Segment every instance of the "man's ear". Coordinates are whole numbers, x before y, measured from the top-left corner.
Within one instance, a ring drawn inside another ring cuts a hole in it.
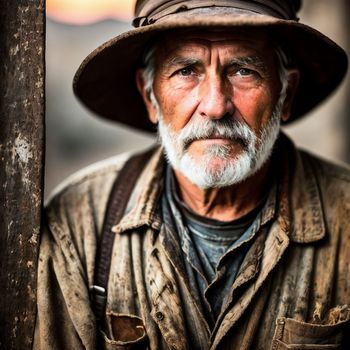
[[[300,76],[300,74],[298,69],[288,69],[288,84],[286,93],[286,97],[283,105],[281,118],[284,122],[288,120],[290,116],[293,102],[298,87]]]
[[[146,90],[145,85],[144,76],[143,71],[144,73],[144,69],[138,69],[136,72],[136,82],[137,88],[142,97],[146,107],[150,121],[155,124],[157,123],[157,112],[155,107],[150,98],[150,92]]]

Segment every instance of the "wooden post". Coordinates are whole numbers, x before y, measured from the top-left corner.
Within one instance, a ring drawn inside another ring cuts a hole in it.
[[[32,345],[35,321],[36,301],[36,278],[37,258],[40,229],[42,199],[44,130],[44,104],[45,70],[44,62],[45,46],[45,0],[0,0],[0,199],[0,349],[30,349]]]
[[[350,120],[349,116],[350,104],[350,72],[348,72],[346,84],[346,95],[345,99],[346,103],[345,103],[343,116],[345,128],[345,136],[346,144],[345,155],[345,159],[350,165]],[[346,38],[346,46],[347,52],[349,56],[350,61],[350,25],[348,20],[348,16],[350,9],[350,2],[347,0],[343,0],[343,21],[345,24],[345,29],[344,27]]]

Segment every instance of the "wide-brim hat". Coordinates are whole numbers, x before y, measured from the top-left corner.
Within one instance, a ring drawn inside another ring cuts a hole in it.
[[[304,24],[298,22],[294,0],[270,0],[252,1],[222,0],[211,1],[201,0],[142,0],[137,2],[135,23],[138,27],[115,37],[93,51],[83,62],[76,73],[73,84],[75,94],[89,109],[101,116],[142,130],[155,131],[154,126],[149,122],[146,108],[136,86],[135,73],[142,64],[142,59],[145,49],[155,40],[169,31],[188,28],[220,28],[224,29],[247,28],[264,28],[273,41],[279,43],[288,50],[293,65],[300,70],[300,80],[288,123],[296,120],[308,112],[326,98],[340,83],[346,72],[347,66],[347,56],[343,49],[320,32]]]

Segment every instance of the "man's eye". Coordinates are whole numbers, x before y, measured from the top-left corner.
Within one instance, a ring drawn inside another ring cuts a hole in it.
[[[253,74],[253,71],[249,69],[245,68],[241,68],[237,70],[237,74],[241,76],[249,76]]]
[[[177,72],[182,76],[191,76],[189,75],[193,74],[193,69],[190,67],[186,67],[181,69]]]

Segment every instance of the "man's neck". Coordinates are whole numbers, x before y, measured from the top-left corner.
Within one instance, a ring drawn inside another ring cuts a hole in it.
[[[184,203],[196,213],[202,216],[223,221],[228,221],[240,218],[257,207],[266,194],[270,184],[269,173],[271,159],[259,170],[253,175],[242,182],[228,187],[220,188],[202,189],[195,185],[178,171],[174,171],[179,187],[179,194]]]

